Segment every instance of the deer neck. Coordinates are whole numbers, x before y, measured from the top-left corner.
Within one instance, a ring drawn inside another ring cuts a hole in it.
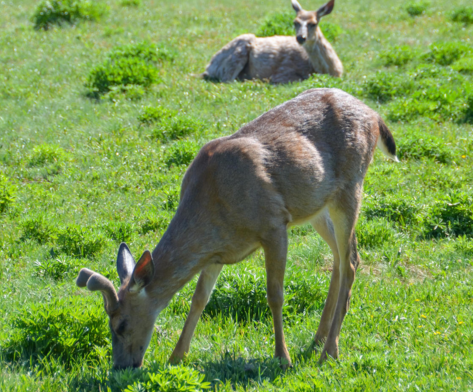
[[[304,45],[304,47],[316,72],[318,73],[331,74],[329,75],[340,77],[343,72],[343,67],[341,62],[332,46],[324,36],[320,28],[318,25],[313,39],[307,41]]]
[[[209,243],[201,234],[196,237],[195,233],[200,231],[196,230],[195,225],[188,221],[176,219],[176,216],[170,224],[167,230],[158,244],[152,253],[155,269],[154,279],[146,288],[146,293],[150,299],[155,305],[156,310],[160,311],[166,307],[172,298],[177,292],[209,263],[212,262],[212,254],[205,249],[211,249],[211,247],[203,246]]]

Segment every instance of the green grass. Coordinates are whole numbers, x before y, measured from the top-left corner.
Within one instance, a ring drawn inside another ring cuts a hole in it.
[[[238,34],[274,29],[270,34],[292,34],[293,11],[287,1],[209,1],[158,2],[150,0],[96,2],[109,10],[93,23],[59,23],[58,28],[34,29],[39,2],[30,0],[4,1],[0,21],[0,324],[0,391],[93,391],[203,389],[226,391],[344,391],[377,390],[393,391],[442,390],[460,391],[473,390],[473,170],[473,96],[471,4],[463,0],[432,2],[414,18],[407,8],[427,3],[361,0],[337,6],[320,26],[336,26],[334,38],[329,38],[345,66],[343,79],[318,74],[301,83],[273,87],[260,81],[225,84],[208,83],[192,76],[203,71],[212,54]],[[120,285],[114,264],[119,243],[126,240],[135,254],[156,245],[177,208],[182,177],[190,161],[208,140],[229,134],[271,108],[312,87],[338,87],[358,97],[385,117],[396,140],[400,165],[387,161],[377,152],[366,179],[357,233],[362,261],[353,290],[351,307],[341,330],[339,360],[317,365],[319,352],[308,350],[321,314],[330,279],[332,257],[328,246],[307,226],[291,229],[286,281],[285,332],[294,367],[284,373],[273,358],[274,342],[272,323],[266,300],[264,262],[260,251],[238,265],[225,268],[196,331],[189,355],[182,366],[170,367],[166,364],[182,329],[196,280],[187,285],[160,316],[142,370],[111,371],[110,338],[101,295],[77,289],[73,281],[80,267],[90,267]],[[101,91],[93,76],[101,66],[108,86]]]

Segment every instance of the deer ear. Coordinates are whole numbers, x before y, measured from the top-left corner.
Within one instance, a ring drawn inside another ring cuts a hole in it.
[[[121,285],[127,282],[132,275],[135,267],[135,261],[126,243],[121,243],[118,253],[117,260],[117,271],[120,279]]]
[[[132,279],[129,290],[133,292],[138,292],[148,285],[152,280],[154,276],[154,265],[153,261],[152,256],[149,250],[146,250],[141,257],[135,267],[133,272]]]
[[[302,7],[301,6],[298,2],[297,0],[291,0],[292,6],[293,8],[296,12],[297,13],[301,11],[302,11]]]
[[[331,0],[328,2],[323,6],[319,8],[316,12],[319,19],[322,17],[331,13],[334,7],[335,0]]]

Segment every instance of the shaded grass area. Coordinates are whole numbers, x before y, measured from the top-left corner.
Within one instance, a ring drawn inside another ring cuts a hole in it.
[[[161,381],[198,391],[210,383],[213,390],[344,390],[472,390],[473,366],[469,352],[472,341],[473,192],[472,155],[471,27],[467,1],[396,3],[366,0],[337,7],[325,22],[344,30],[331,39],[344,64],[346,75],[342,80],[316,75],[305,82],[273,87],[260,82],[221,84],[206,83],[191,76],[202,71],[213,53],[237,34],[275,27],[274,33],[291,34],[292,12],[287,1],[235,3],[227,0],[212,3],[194,0],[180,4],[169,2],[103,2],[110,10],[95,23],[65,24],[48,32],[35,31],[30,19],[38,5],[30,0],[6,1],[0,19],[0,99],[2,106],[0,122],[0,390],[114,390],[163,388]],[[198,327],[190,354],[181,368],[169,368],[165,364],[179,336],[196,281],[183,288],[160,317],[142,370],[111,371],[109,334],[101,297],[76,289],[73,281],[79,269],[86,266],[106,275],[118,286],[118,279],[114,265],[118,243],[126,240],[135,253],[155,246],[178,206],[181,176],[202,145],[213,138],[229,134],[267,110],[312,87],[336,87],[348,91],[379,111],[387,120],[397,142],[401,164],[388,163],[377,153],[366,178],[364,200],[357,229],[362,262],[353,291],[351,308],[342,329],[340,361],[318,366],[318,353],[310,348],[328,288],[332,258],[328,246],[307,226],[291,229],[288,269],[286,279],[285,332],[295,367],[284,373],[272,358],[274,347],[272,324],[265,298],[265,276],[261,252],[237,266],[225,268]],[[145,87],[120,81],[98,100],[88,98],[90,76],[96,66],[117,60],[133,58],[150,65],[156,82]]]

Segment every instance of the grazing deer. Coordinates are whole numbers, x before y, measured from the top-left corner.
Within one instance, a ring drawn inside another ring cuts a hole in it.
[[[343,73],[343,66],[332,46],[325,38],[319,26],[322,17],[331,13],[334,7],[335,0],[331,0],[317,11],[313,12],[303,10],[297,0],[292,0],[292,5],[297,14],[294,24],[296,32],[296,38],[287,36],[257,37],[252,34],[244,34],[234,39],[213,56],[205,71],[201,76],[206,79],[228,82],[235,80],[258,79],[266,79],[275,84],[292,82],[306,79],[313,73],[329,74],[340,78]]]
[[[321,355],[321,362],[329,356],[338,358],[338,342],[341,325],[348,308],[351,290],[359,260],[354,229],[361,202],[363,181],[377,145],[385,155],[397,162],[395,142],[388,128],[378,114],[360,101],[339,89],[312,89],[273,109],[244,126],[236,134],[211,141],[202,148],[188,169],[183,179],[179,206],[167,230],[153,252],[145,251],[136,264],[126,244],[121,244],[118,253],[117,268],[121,284],[118,294],[109,279],[88,269],[82,269],[77,279],[77,286],[102,291],[112,336],[114,366],[118,368],[141,366],[144,354],[150,340],[156,318],[174,296],[195,274],[200,273],[189,314],[171,358],[172,363],[181,360],[188,351],[197,322],[208,301],[217,278],[223,266],[237,263],[262,246],[264,252],[267,277],[267,300],[272,313],[275,333],[275,355],[285,367],[292,363],[284,339],[282,314],[284,277],[288,246],[287,227],[309,222],[328,244],[335,256],[328,295],[315,338],[315,343],[326,342]]]

